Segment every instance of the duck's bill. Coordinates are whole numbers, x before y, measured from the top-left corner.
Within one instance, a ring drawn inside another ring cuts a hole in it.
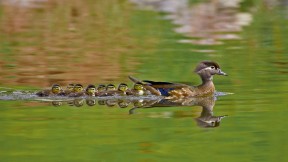
[[[222,71],[221,70],[220,68],[217,74],[220,75],[228,76],[229,75],[224,72]]]

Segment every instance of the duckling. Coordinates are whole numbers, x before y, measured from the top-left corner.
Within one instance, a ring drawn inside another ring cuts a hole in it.
[[[97,86],[97,89],[95,93],[95,96],[99,96],[100,94],[106,90],[106,86],[103,84],[101,84]]]
[[[105,92],[106,93],[102,95],[106,96],[112,96],[119,95],[121,96],[126,95],[126,91],[128,90],[128,85],[124,83],[121,83],[121,85],[120,83],[117,89],[118,90],[109,90]]]
[[[118,88],[118,92],[120,92],[120,95],[126,95],[126,91],[129,89],[127,84],[123,83],[122,83],[120,84],[119,84]]]
[[[127,95],[140,96],[144,95],[145,91],[144,90],[144,86],[142,84],[136,83],[135,83],[133,87],[133,89],[132,89],[128,91],[127,90]]]
[[[116,90],[116,86],[113,84],[108,84],[106,87],[106,91],[115,90]]]
[[[197,86],[192,86],[184,84],[167,82],[158,82],[147,80],[139,81],[138,79],[134,78],[131,76],[129,76],[130,80],[131,80],[136,83],[141,84],[154,95],[163,96],[168,99],[178,98],[193,97],[197,97],[210,96],[214,95],[215,89],[215,87],[213,83],[213,76],[216,75],[220,75],[227,76],[227,74],[221,70],[219,65],[215,62],[211,61],[202,61],[196,66],[195,71],[201,78],[203,83]]]
[[[71,93],[73,92],[73,87],[74,89],[75,84],[71,83],[69,84],[68,84],[66,88],[63,92],[63,95],[67,96]]]
[[[75,86],[73,88],[72,94],[71,92],[68,96],[71,97],[79,97],[85,95],[85,94],[84,90],[83,85],[79,84],[75,84]]]
[[[62,91],[62,87],[58,84],[53,84],[51,89],[45,89],[36,93],[36,95],[40,97],[44,97],[54,95],[62,95],[63,89]]]
[[[110,96],[115,90],[116,92],[116,86],[113,84],[109,84],[106,86],[106,90],[101,92],[97,93],[97,96]]]
[[[95,96],[96,91],[96,87],[94,85],[90,84],[91,85],[88,85],[85,91],[86,91],[86,95],[91,96]]]

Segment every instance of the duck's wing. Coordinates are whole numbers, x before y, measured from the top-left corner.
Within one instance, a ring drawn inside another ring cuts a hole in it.
[[[154,81],[148,80],[144,80],[142,81],[131,76],[129,76],[129,79],[135,83],[144,84],[142,85],[147,85],[151,86],[155,88],[176,88],[191,87],[188,85],[179,83],[163,82]]]
[[[143,80],[143,82],[149,83],[153,85],[168,85],[173,84],[175,83],[167,82],[159,82],[148,80]]]
[[[184,84],[177,83],[165,82],[158,82],[149,80],[145,80],[141,81],[131,76],[129,76],[129,79],[136,83],[138,83],[143,84],[145,88],[151,92],[152,94],[164,96],[169,96],[171,91],[184,88],[190,88],[191,86]]]

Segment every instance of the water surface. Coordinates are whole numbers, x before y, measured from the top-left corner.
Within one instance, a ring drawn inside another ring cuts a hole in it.
[[[164,16],[171,15],[162,11],[143,10],[130,2],[110,0],[101,2],[101,6],[83,3],[83,1],[74,1],[69,4],[51,1],[43,2],[46,8],[19,9],[17,14],[30,21],[20,21],[10,7],[2,5],[0,11],[1,36],[0,43],[1,87],[19,90],[31,90],[40,89],[57,82],[64,85],[70,82],[79,82],[83,84],[116,83],[126,82],[131,84],[126,75],[132,75],[138,78],[160,81],[183,82],[194,85],[200,84],[200,80],[193,71],[197,63],[202,60],[216,60],[220,65],[222,70],[230,75],[227,77],[215,76],[214,81],[217,91],[235,93],[232,95],[218,96],[216,100],[212,98],[204,101],[214,109],[203,109],[203,105],[188,104],[163,107],[159,104],[152,108],[144,107],[143,101],[134,100],[126,108],[120,108],[118,100],[102,102],[81,100],[61,103],[57,102],[33,100],[0,100],[0,143],[0,156],[2,161],[192,161],[287,161],[285,154],[288,149],[286,119],[288,115],[287,106],[288,79],[287,74],[288,54],[288,42],[286,38],[288,25],[286,1],[243,1],[233,8],[232,14],[246,13],[251,15],[251,22],[237,31],[228,31],[224,34],[234,34],[238,39],[216,39],[217,31],[201,32],[205,37],[195,37],[193,32],[175,32],[181,25],[176,25]],[[207,39],[206,36],[222,43],[204,44],[186,40]],[[213,5],[208,1],[187,4],[189,8],[196,10],[200,6]],[[208,121],[224,116],[218,124]],[[181,103],[196,103],[191,101],[181,101]],[[223,10],[219,9],[219,14],[223,15]],[[63,19],[54,19],[57,15]],[[9,15],[13,18],[8,20]]]

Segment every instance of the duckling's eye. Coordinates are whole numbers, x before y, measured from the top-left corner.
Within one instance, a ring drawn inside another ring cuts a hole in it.
[[[211,69],[215,69],[215,67],[213,66],[211,66]]]

